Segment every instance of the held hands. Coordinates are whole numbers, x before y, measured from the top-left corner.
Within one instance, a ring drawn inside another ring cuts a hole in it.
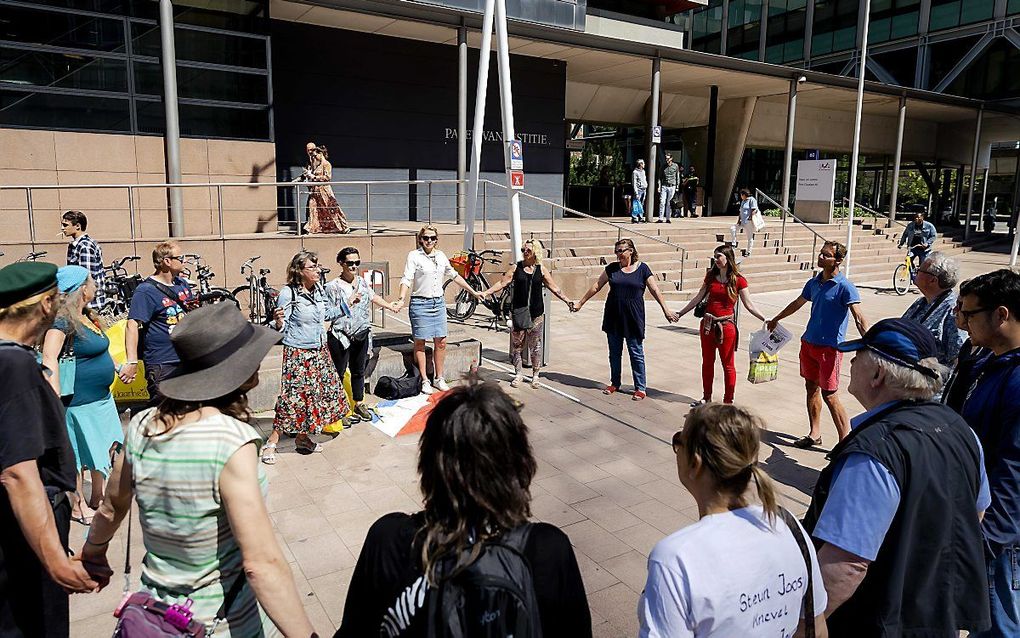
[[[401,300],[397,300],[387,305],[390,310],[395,313],[399,313],[402,309],[403,305]]]
[[[82,593],[91,593],[99,591],[103,585],[95,580],[78,557],[61,557],[60,562],[49,572],[52,579],[69,594]],[[107,576],[106,582],[110,581]]]
[[[91,577],[98,585],[100,591],[108,585],[113,574],[113,569],[110,567],[104,546],[103,551],[89,551],[90,544],[86,544],[80,553],[82,565]]]
[[[779,323],[777,319],[773,318],[773,319],[766,321],[766,327],[770,332],[774,332]]]
[[[129,385],[134,382],[137,374],[137,362],[132,363],[125,363],[118,367],[117,374],[122,383]]]
[[[579,312],[585,302],[582,301],[570,301],[568,304],[570,311],[573,313]]]
[[[669,323],[676,323],[680,317],[677,313],[672,311],[667,308],[664,308],[664,315]]]

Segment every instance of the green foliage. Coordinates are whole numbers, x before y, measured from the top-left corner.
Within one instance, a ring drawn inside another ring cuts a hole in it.
[[[569,185],[615,185],[629,181],[624,168],[622,151],[613,138],[599,138],[586,141],[584,148],[578,153],[572,153],[570,159]]]

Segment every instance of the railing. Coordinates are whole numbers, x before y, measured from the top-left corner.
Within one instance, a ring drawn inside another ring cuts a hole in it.
[[[906,227],[906,224],[895,219],[895,213],[881,213],[858,202],[855,202],[855,209],[860,209],[872,217],[876,219],[880,217],[887,219],[890,226],[894,223],[904,228]],[[845,197],[841,200],[845,204],[849,205],[849,199]]]
[[[668,246],[680,252],[680,277],[678,290],[683,290],[684,283],[685,265],[687,254],[686,248],[656,235],[651,235],[635,229],[630,226],[593,216],[554,202],[520,191],[521,197],[550,207],[550,252],[555,249],[555,233],[556,209],[589,220],[617,229],[618,233],[618,241],[623,238],[624,230],[630,235],[636,235]],[[487,180],[482,180],[483,187],[488,184],[506,191],[506,187],[501,184]],[[486,232],[486,209],[483,205],[483,232]],[[484,187],[481,193],[485,194]]]
[[[770,203],[782,212],[782,220],[780,245],[785,247],[785,241],[786,221],[788,217],[811,232],[813,236],[812,255],[812,261],[817,253],[817,243],[819,239],[824,243],[828,240],[795,215],[787,208],[783,206],[767,194],[756,188],[756,197],[759,201],[763,200]]]

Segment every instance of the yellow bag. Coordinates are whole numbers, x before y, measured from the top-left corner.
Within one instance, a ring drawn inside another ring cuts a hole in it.
[[[150,399],[145,378],[144,364],[139,361],[135,380],[130,384],[124,384],[116,374],[110,389],[116,403],[130,403],[145,402]],[[121,320],[111,325],[106,334],[110,342],[109,352],[114,361],[115,365],[119,366],[127,359],[124,347],[124,337],[126,330],[127,320]]]
[[[770,355],[764,352],[753,353],[752,351],[748,374],[748,381],[753,384],[763,383],[776,380],[778,376],[778,355]]]
[[[350,369],[345,371],[342,385],[348,408],[344,415],[346,417],[353,413],[353,408],[354,404],[352,396]],[[343,428],[342,420],[330,424],[323,428],[323,432],[332,434],[339,433]]]

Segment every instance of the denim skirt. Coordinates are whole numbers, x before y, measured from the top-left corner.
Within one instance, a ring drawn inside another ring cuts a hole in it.
[[[418,340],[446,337],[448,333],[447,324],[447,317],[444,297],[412,297],[409,307],[409,319],[411,324],[412,338]]]

